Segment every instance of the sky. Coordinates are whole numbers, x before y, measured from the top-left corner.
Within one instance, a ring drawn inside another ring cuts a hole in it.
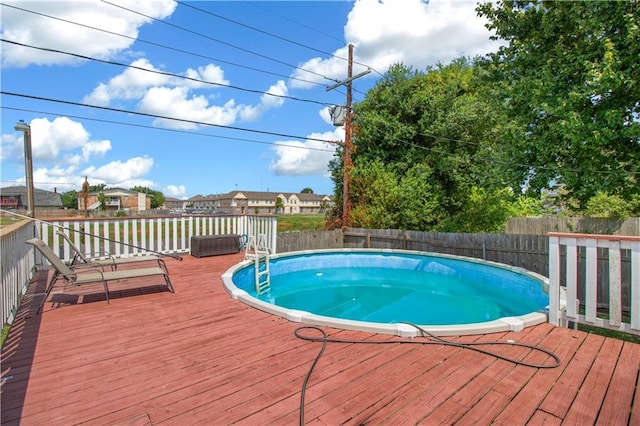
[[[1,35],[0,187],[25,185],[24,136],[14,128],[21,119],[31,127],[34,187],[52,191],[80,191],[86,176],[91,185],[125,188],[144,186],[178,199],[237,191],[299,192],[309,187],[317,194],[334,194],[328,166],[339,143],[344,140],[344,128],[333,125],[329,111],[332,106],[346,104],[346,86],[331,87],[347,79],[349,43],[353,45],[353,75],[372,70],[352,83],[353,103],[361,102],[392,64],[401,63],[420,70],[464,56],[472,57],[495,51],[498,46],[475,11],[476,1],[457,0],[262,1],[83,0],[79,1],[5,1],[0,5]]]

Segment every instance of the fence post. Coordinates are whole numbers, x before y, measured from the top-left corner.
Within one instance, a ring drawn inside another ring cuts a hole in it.
[[[560,284],[559,280],[560,276],[560,261],[559,238],[555,236],[550,236],[549,239],[549,321],[552,325],[559,326],[560,310]]]
[[[620,327],[622,320],[621,291],[621,266],[620,245],[620,241],[611,241],[609,248],[609,306],[609,315],[610,317],[609,322],[610,326]]]
[[[640,294],[640,241],[632,243],[631,258],[631,295],[637,295],[633,297],[631,303],[631,329],[640,330],[640,296],[636,296]]]

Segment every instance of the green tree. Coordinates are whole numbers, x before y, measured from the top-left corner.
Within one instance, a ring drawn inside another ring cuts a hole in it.
[[[99,206],[100,210],[106,210],[107,206],[107,196],[103,193],[105,192],[99,192],[98,196]]]
[[[150,189],[151,188],[140,186],[134,186],[129,190],[147,194],[147,195],[151,197],[150,209],[158,208],[164,205],[166,199],[162,192]]]
[[[299,192],[301,193],[314,194],[314,193],[313,189],[309,188],[310,187],[306,187],[304,188]]]
[[[633,208],[632,203],[623,200],[620,196],[607,194],[602,192],[599,192],[587,201],[584,214],[589,217],[595,217],[617,219],[626,219],[631,215]]]
[[[381,200],[378,205],[361,206],[377,196],[358,198],[357,192],[351,191],[354,212],[360,215],[367,211],[367,218],[377,223],[388,223],[385,217],[394,215],[381,212],[382,206],[408,209],[395,214],[403,219],[391,220],[395,225],[420,230],[437,229],[446,216],[453,216],[463,207],[473,186],[504,188],[504,180],[496,173],[492,173],[496,123],[501,117],[493,102],[484,100],[485,90],[478,84],[473,63],[463,57],[450,64],[419,72],[400,64],[392,66],[374,88],[367,93],[365,100],[354,106],[354,142],[358,146],[354,154],[354,173],[371,178],[371,173],[380,172],[379,178],[385,180],[387,172],[396,178],[395,193],[390,193],[390,188],[379,194],[386,194],[395,201]],[[338,160],[331,163],[331,172],[335,183],[337,204],[342,191],[342,162]],[[421,216],[410,203],[422,201],[428,214]],[[385,167],[381,170],[359,171],[360,167],[369,167],[377,160]],[[432,210],[428,200],[438,200],[437,212]],[[408,195],[413,189],[417,191],[413,200]],[[418,185],[416,175],[425,180]],[[415,212],[412,218],[406,212]],[[427,189],[429,194],[421,193]]]
[[[640,175],[640,60],[640,1],[609,1],[563,2],[539,1],[505,1],[478,5],[477,12],[489,20],[488,27],[507,43],[488,58],[485,66],[487,82],[496,92],[496,97],[510,117],[508,128],[501,128],[501,157],[510,159],[509,174],[531,193],[540,195],[544,191],[562,188],[565,195],[578,201],[578,208],[584,209],[587,201],[600,191],[629,200],[640,191],[638,179]]]
[[[432,169],[425,164],[418,164],[410,168],[405,175],[398,176],[393,165],[386,165],[378,160],[369,161],[361,158],[353,171],[351,189],[354,201],[354,206],[351,218],[352,226],[367,228],[379,228],[425,230],[434,229],[446,215],[441,202],[442,194],[429,183],[432,179]]]
[[[464,207],[460,212],[449,220],[442,230],[448,231],[478,233],[498,233],[504,231],[504,226],[509,217],[516,216],[515,212],[516,208],[514,195],[510,188],[504,188],[501,190],[488,190],[484,188],[474,186],[471,190]]]
[[[281,197],[276,197],[274,202],[275,214],[282,213],[284,207],[284,203]]]
[[[77,210],[78,208],[78,192],[74,190],[64,192],[61,197],[62,197],[62,202],[64,207],[68,209]]]

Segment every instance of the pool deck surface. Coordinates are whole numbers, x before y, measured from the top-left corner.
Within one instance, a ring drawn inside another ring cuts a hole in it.
[[[175,294],[155,280],[122,282],[111,285],[111,304],[107,304],[100,286],[56,288],[41,315],[34,315],[46,285],[46,271],[38,273],[26,296],[2,351],[1,425],[287,425],[300,423],[301,386],[322,344],[300,340],[293,333],[301,325],[262,312],[231,299],[222,287],[221,274],[243,258],[241,254],[199,258],[185,255],[183,261],[167,259]],[[561,367],[548,369],[526,367],[466,349],[445,345],[329,343],[312,374],[305,391],[304,420],[309,425],[365,424],[548,425],[640,425],[640,391],[636,393],[640,364],[640,345],[544,324],[523,331],[453,338],[457,342],[509,340],[544,347],[561,357]],[[546,356],[505,345],[485,349],[534,363],[552,362]],[[387,340],[392,336],[324,328],[331,337],[366,341]]]

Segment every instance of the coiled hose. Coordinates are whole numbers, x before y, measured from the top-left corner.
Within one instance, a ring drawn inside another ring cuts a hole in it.
[[[555,354],[547,349],[532,345],[510,341],[456,342],[439,337],[417,325],[409,323],[405,323],[417,329],[420,333],[420,337],[432,340],[400,340],[396,339],[376,340],[356,340],[332,338],[328,336],[324,330],[316,326],[299,326],[294,332],[295,336],[300,339],[312,342],[321,342],[322,346],[312,363],[303,381],[300,397],[300,410],[299,424],[304,426],[304,410],[306,389],[310,378],[313,371],[323,354],[328,343],[357,344],[407,344],[430,345],[441,345],[458,347],[471,350],[519,365],[534,368],[542,369],[555,368],[561,365],[561,359]],[[553,362],[544,364],[531,363],[492,352],[477,346],[487,346],[504,345],[515,346],[543,353],[549,357]],[[313,336],[303,333],[310,330],[319,332],[321,336]]]

